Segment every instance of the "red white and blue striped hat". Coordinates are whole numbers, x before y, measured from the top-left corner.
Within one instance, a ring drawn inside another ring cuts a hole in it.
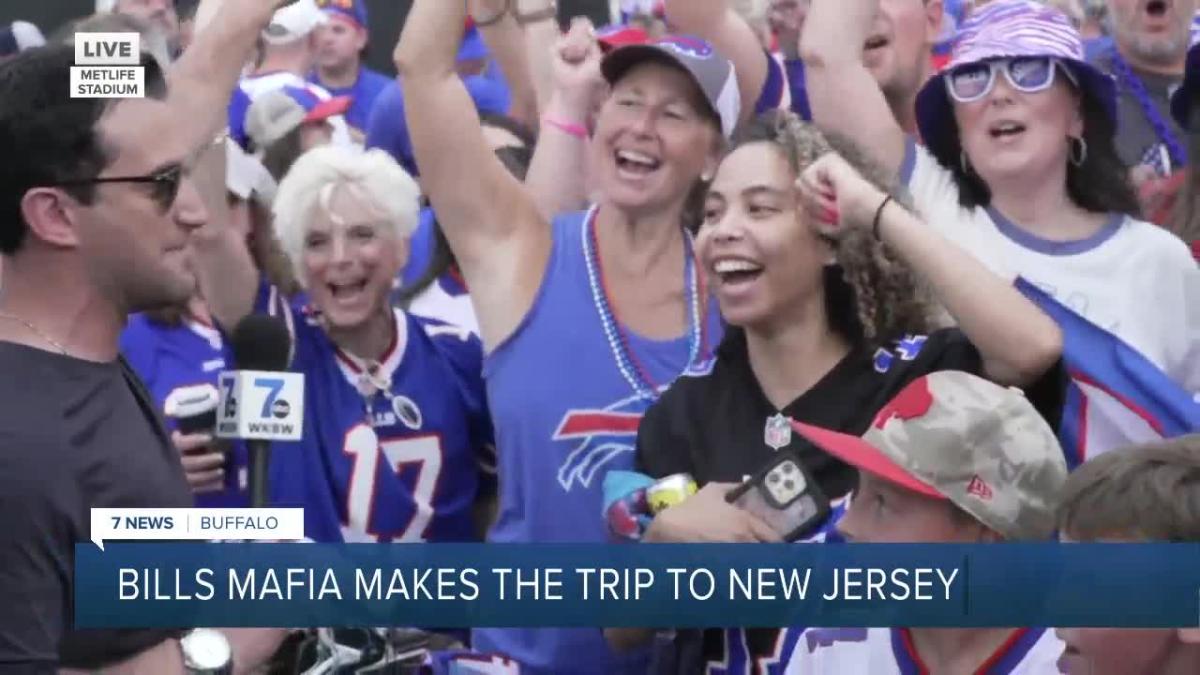
[[[731,137],[739,121],[741,102],[736,71],[732,63],[713,46],[701,38],[685,35],[669,35],[657,40],[643,44],[632,43],[609,51],[601,61],[601,72],[609,84],[613,85],[638,64],[653,61],[677,68],[687,74],[700,89],[720,126],[722,134],[727,138]]]
[[[1023,56],[1048,56],[1059,60],[1069,69],[1085,95],[1095,98],[1101,105],[1115,128],[1117,120],[1117,99],[1115,83],[1112,77],[1086,62],[1080,34],[1065,14],[1053,7],[1034,0],[997,0],[972,11],[959,30],[949,63],[943,71],[929,80],[917,95],[916,106],[918,129],[927,148],[945,166],[958,166],[960,149],[952,105],[945,83],[946,74],[963,65],[1003,58]]]

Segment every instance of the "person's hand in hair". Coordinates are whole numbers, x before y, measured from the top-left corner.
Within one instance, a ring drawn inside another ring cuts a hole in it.
[[[668,508],[655,517],[642,540],[654,543],[776,543],[782,541],[781,537],[769,526],[757,517],[728,503],[725,496],[738,485],[727,483],[708,483],[695,494],[678,504]]]
[[[814,227],[827,236],[837,237],[848,227],[871,227],[877,211],[887,195],[865,178],[839,154],[831,152],[821,157],[806,168],[796,182],[796,187],[800,200]]]
[[[171,438],[173,444],[180,453],[183,466],[189,486],[194,494],[201,494],[221,491],[224,487],[224,478],[225,454],[214,447],[214,438],[209,434],[200,433],[194,434],[184,434],[174,431]]]
[[[600,71],[602,53],[591,21],[584,17],[576,17],[572,22],[569,31],[561,36],[552,49],[553,68],[555,88],[560,100],[582,116],[589,116],[593,108],[607,94],[607,85]]]

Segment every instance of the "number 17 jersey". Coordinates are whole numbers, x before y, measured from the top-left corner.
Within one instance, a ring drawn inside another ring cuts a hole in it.
[[[272,453],[270,474],[272,505],[305,508],[305,537],[320,542],[381,542],[468,541],[477,539],[471,513],[477,495],[489,485],[492,436],[481,375],[482,349],[478,339],[459,327],[414,317],[394,309],[396,339],[366,379],[362,362],[336,348],[320,325],[317,312],[298,303],[288,303],[269,290],[260,298],[259,309],[284,317],[293,336],[292,370],[305,374],[305,414],[303,439],[296,443],[277,443]],[[364,398],[367,379],[382,386]]]

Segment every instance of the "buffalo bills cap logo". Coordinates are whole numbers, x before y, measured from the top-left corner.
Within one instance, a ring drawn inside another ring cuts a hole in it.
[[[698,59],[708,59],[714,57],[715,51],[709,43],[699,38],[688,36],[671,36],[656,42],[658,46],[677,53],[684,57]]]

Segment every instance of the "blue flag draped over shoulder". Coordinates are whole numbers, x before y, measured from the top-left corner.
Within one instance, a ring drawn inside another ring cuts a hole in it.
[[[1024,279],[1017,278],[1016,287],[1055,320],[1063,332],[1063,358],[1070,381],[1068,385],[1059,437],[1065,452],[1069,468],[1073,469],[1088,458],[1128,445],[1178,436],[1200,431],[1200,403],[1143,355],[1114,335],[1088,321]]]

